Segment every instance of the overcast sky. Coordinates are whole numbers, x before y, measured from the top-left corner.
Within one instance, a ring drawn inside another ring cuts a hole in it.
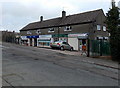
[[[93,10],[99,9],[103,9],[105,13],[108,11],[111,6],[111,0],[0,0],[0,30],[6,30],[13,31],[13,30],[17,32],[22,28],[28,24],[32,22],[34,22],[39,21],[39,17],[42,15],[44,18],[44,20],[53,18],[60,17],[61,15],[62,10],[65,10],[67,14],[68,15],[80,13]],[[118,1],[120,0],[114,0],[116,1],[116,5],[118,5]]]

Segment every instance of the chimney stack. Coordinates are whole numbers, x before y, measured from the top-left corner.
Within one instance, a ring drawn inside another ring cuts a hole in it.
[[[40,17],[40,22],[44,21],[43,20],[43,16]]]
[[[64,11],[62,11],[62,18],[65,18],[66,16],[66,12]]]
[[[115,0],[113,0],[111,1],[112,5],[112,8],[115,7]]]

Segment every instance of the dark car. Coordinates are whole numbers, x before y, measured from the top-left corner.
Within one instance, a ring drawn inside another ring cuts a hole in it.
[[[72,51],[73,49],[74,48],[67,43],[68,42],[62,41],[57,41],[50,44],[51,49],[52,48],[58,48],[62,50],[68,50]]]

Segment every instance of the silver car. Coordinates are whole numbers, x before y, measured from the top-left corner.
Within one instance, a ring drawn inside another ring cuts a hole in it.
[[[62,50],[68,50],[72,51],[73,49],[74,48],[67,43],[68,42],[62,41],[55,41],[57,42],[50,43],[50,47],[53,48],[58,48]]]

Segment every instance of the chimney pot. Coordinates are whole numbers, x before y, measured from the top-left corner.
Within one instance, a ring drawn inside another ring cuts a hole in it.
[[[66,16],[66,11],[62,11],[62,18],[65,18]]]
[[[43,16],[41,16],[40,19],[41,23],[43,20]]]

